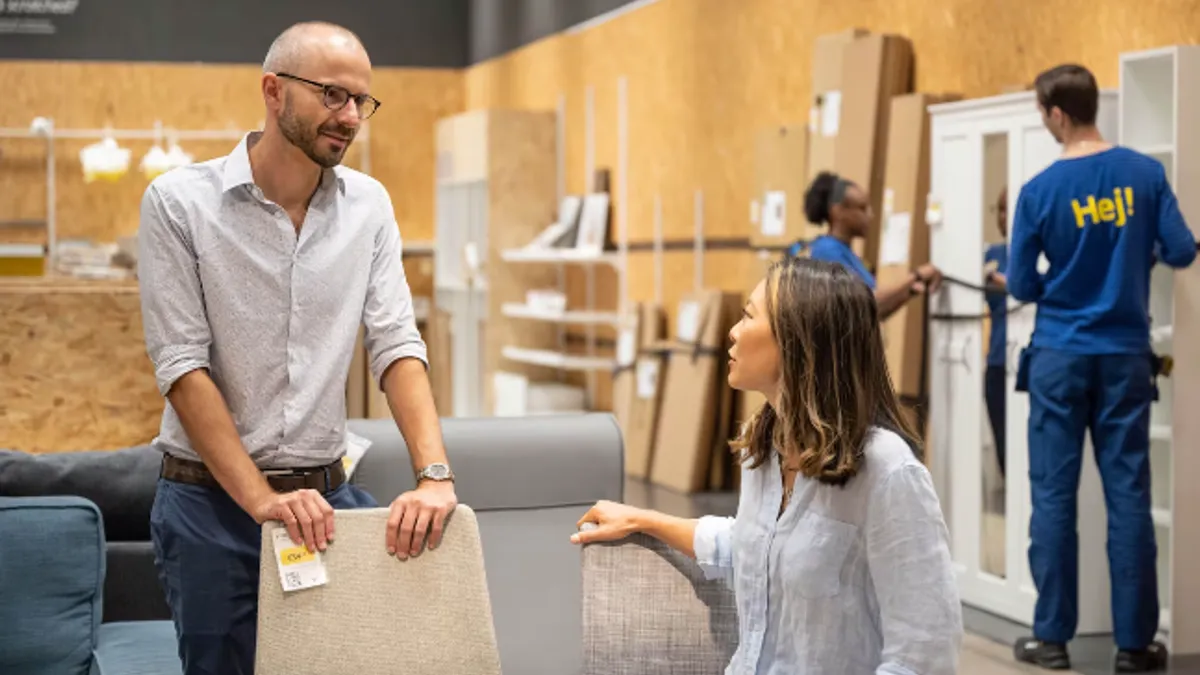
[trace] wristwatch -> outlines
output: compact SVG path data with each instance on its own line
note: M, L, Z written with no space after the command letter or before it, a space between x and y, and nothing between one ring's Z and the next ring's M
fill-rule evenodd
M416 476L416 480L419 484L422 480L445 481L449 481L453 482L455 477L448 464L442 463L432 463L419 471Z

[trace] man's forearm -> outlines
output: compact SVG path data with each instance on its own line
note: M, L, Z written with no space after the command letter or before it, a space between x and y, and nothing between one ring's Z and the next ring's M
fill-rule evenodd
M409 450L414 470L419 470L430 464L447 461L440 425L439 415L436 409L430 384L423 361L416 358L402 358L392 363L385 371L383 377L383 388L389 407Z
M248 513L273 491L244 448L222 395L206 370L194 370L181 377L174 385L167 397L179 418L193 448L226 492Z

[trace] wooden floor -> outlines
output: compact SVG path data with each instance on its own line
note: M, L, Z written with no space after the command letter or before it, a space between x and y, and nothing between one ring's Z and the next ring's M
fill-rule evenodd
M1019 675L1029 673L1044 673L1049 672L1040 669L1015 662L1011 646L1000 644L979 636L968 633L965 637L958 672L973 675ZM1056 671L1070 674L1075 671Z

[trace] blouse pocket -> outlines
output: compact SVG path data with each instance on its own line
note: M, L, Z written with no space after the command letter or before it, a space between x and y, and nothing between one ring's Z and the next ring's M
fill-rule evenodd
M841 592L844 567L852 546L857 537L857 530L855 526L812 513L802 515L784 547L782 559L778 561L782 578L804 598L811 600L835 597Z

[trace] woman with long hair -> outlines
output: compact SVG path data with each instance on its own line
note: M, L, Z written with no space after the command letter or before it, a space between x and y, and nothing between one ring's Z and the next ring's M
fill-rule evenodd
M936 292L942 281L942 271L928 262L911 271L905 279L882 286L877 285L875 277L851 247L853 240L867 236L872 220L872 209L868 194L861 186L836 174L823 171L818 174L806 191L804 204L806 217L813 225L828 224L828 233L819 236L807 245L808 258L840 263L864 281L873 290L881 319L886 319L902 307L911 299L925 292Z
M732 328L728 383L736 389L760 391L768 400L731 445L741 462L742 484L736 517L681 518L610 502L598 502L578 522L596 525L572 535L574 543L618 540L638 531L649 535L695 559L708 577L727 580L736 594L741 639L726 673L762 675L950 674L956 672L962 629L961 609L941 507L915 437L899 409L885 362L877 306L872 292L840 264L790 257L775 263L752 293L740 321Z

